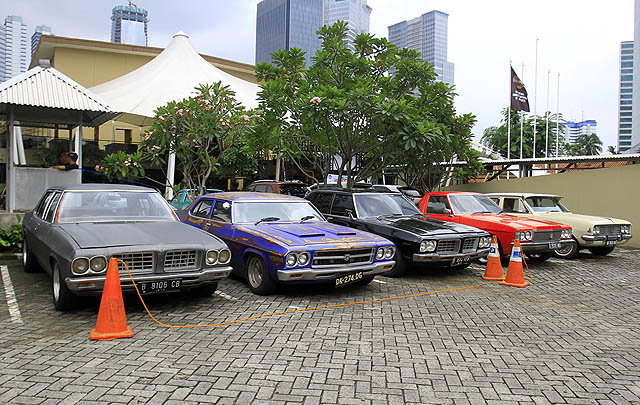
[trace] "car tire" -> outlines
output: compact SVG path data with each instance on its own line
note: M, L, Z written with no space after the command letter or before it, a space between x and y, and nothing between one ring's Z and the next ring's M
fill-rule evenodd
M360 280L357 282L356 283L357 286L365 286L369 284L374 280L375 276L371 275L372 276L365 276Z
M60 273L58 263L54 261L52 265L52 298L55 309L59 311L66 311L75 308L77 304L77 297L69 290Z
M271 277L269 274L264 261L261 257L252 254L248 257L246 262L247 280L250 288L253 293L259 295L269 295L275 291L277 284Z
M393 268L387 272L382 274L382 275L395 278L403 276L405 274L407 267L406 259L403 257L401 252L397 249L395 257L395 264Z
M23 240L22 250L23 268L26 273L33 273L39 271L40 267L38 263L31 250L29 248L25 237Z
M213 295L217 289L218 287L218 282L214 282L216 283L211 283L206 285L195 288L194 291L195 295L199 297L209 297Z
M525 253L528 260L532 262L542 262L546 261L552 256L552 252L544 252L540 253Z
M573 243L563 249L554 250L553 255L556 257L566 259L572 259L576 258L579 252L579 246L574 237L573 239Z
M611 253L615 248L616 247L610 247L602 246L600 247L596 247L588 248L589 251L593 254L599 256L605 256Z

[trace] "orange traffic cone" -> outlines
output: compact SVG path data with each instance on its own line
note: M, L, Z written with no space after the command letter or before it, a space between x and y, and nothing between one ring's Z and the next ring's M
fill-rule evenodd
M524 280L524 275L522 263L522 254L521 250L520 241L516 239L513 246L509 265L507 271L506 279L499 284L516 287L525 287L531 284Z
M485 280L500 281L504 280L503 268L501 263L497 238L494 234L492 241L489 253L487 259L487 264L485 274L482 278Z
M91 329L89 337L92 340L111 340L119 338L127 338L133 336L131 328L127 326L122 293L118 269L118 261L112 257L109 262L106 279L102 295L96 326L96 328Z

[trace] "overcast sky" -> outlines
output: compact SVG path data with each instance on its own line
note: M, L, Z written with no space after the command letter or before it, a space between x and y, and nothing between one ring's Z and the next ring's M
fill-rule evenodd
M619 77L619 45L621 41L633 40L633 0L614 0L609 2L577 0L368 0L372 9L371 32L378 37L387 36L387 27L397 22L413 18L435 9L449 13L449 61L455 63L456 106L460 113L473 112L479 119L473 132L479 137L486 127L498 124L500 110L508 104L509 60L524 81L529 94L532 111L534 106L536 37L539 37L538 50L537 110L542 116L547 104L547 70L551 71L549 110L556 112L557 77L560 72L560 111L571 120L596 119L598 124L598 134L606 145L615 145L617 138L617 104ZM197 52L254 64L256 6L259 0L137 0L135 4L149 11L149 46L165 47L175 32L182 30L188 34ZM31 36L36 25L49 25L56 35L109 41L111 9L117 5L125 5L127 1L109 0L2 0L1 15L21 15Z

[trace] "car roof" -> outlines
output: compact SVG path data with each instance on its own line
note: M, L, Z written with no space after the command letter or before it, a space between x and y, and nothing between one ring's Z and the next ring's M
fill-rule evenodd
M563 198L560 196L552 194L534 193L487 193L487 195L492 196L513 197L520 197L524 198L535 197L544 197L559 198Z
M457 191L438 191L436 192L431 192L426 194L431 195L441 195L458 194L462 194L475 195L482 194L477 192Z
M48 188L48 190L69 191L125 191L148 192L157 192L155 188L131 185L115 184L89 183L85 183L81 184L71 185L56 186L52 186Z
M266 180L257 180L253 182L249 185L262 184L270 184L287 185L291 184L292 185L296 185L307 186L309 185L305 183L297 180L291 181L286 181Z
M229 201L278 201L302 201L307 202L303 198L282 194L251 192L245 192L239 191L237 192L227 192L206 194L202 197L208 197L218 199L223 199Z
M328 188L319 188L311 191L311 193L322 192L329 192L349 194L399 194L399 192L387 191L381 190L377 190L370 188L353 188L332 187Z

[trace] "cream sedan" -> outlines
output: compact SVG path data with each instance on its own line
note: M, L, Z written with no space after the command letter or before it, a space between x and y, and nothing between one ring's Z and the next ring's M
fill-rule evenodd
M562 223L571 226L573 231L573 238L576 243L555 251L556 256L570 259L576 257L580 249L587 249L595 255L603 256L611 253L618 244L622 244L632 238L631 225L629 221L619 219L573 213L560 202L561 196L546 194L520 193L491 193L487 195L501 207L505 213Z

